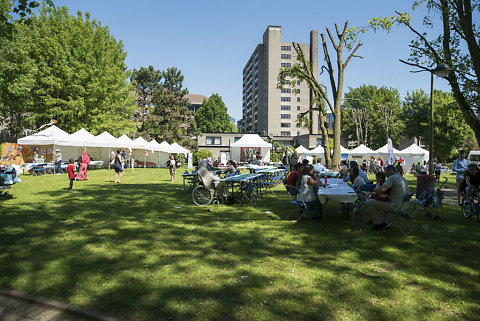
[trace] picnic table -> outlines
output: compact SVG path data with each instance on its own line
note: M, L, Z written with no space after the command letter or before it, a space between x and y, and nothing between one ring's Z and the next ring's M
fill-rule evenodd
M243 205L243 199L246 198L252 200L253 196L254 198L256 193L258 197L258 192L259 186L253 182L257 180L265 174L254 173L252 174L243 174L227 177L220 180L226 183L224 184L230 185L232 196L236 192L240 194L240 205Z
M358 197L356 192L348 185L348 183L343 181L343 179L333 178L327 180L327 185L324 187L318 187L318 196L319 200L322 204L326 204L328 200L345 204L349 204L353 205L357 201ZM352 232L354 227L354 206L349 206L349 215L351 220L351 224Z

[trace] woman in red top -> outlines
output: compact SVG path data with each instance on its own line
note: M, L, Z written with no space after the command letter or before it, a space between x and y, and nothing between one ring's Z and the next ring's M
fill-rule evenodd
M74 161L73 159L69 159L69 164L66 169L66 170L68 174L69 180L70 178L70 183L68 188L69 190L73 189L73 183L75 179L75 166L73 165Z
M90 165L90 157L88 156L86 151L83 151L81 156L80 157L80 164L79 169L77 175L77 179L81 181L83 180L87 180L87 167L89 163Z

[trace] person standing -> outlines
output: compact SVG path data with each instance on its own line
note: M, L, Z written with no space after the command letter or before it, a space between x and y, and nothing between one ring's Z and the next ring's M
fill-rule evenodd
M122 154L120 148L118 151L117 149L117 153L115 156L114 161L115 179L115 183L121 183L121 181L120 181L124 171L124 169L122 165L123 163L123 159Z
M69 164L66 169L67 173L68 173L68 177L70 181L69 185L68 190L72 190L73 188L73 183L75 179L75 172L74 159L69 159Z
M122 160L122 169L125 169L126 162L127 158L126 157L126 153L125 149L122 149L122 154L121 152Z
M33 163L38 163L38 149L36 146L33 150Z
M457 199L459 207L461 204L460 200L461 198L461 194L462 190L461 190L463 179L464 181L464 173L467 169L469 164L469 162L466 158L465 159L466 155L465 151L461 150L460 152L459 150L459 157L455 160L453 165L452 167L452 171L458 173L456 174L457 192Z
M293 150L293 152L290 161L290 171L292 172L296 170L296 166L298 162L298 154L296 150Z
M86 151L84 150L79 158L80 162L79 169L77 175L77 179L80 181L87 180L87 168L89 163L90 165L90 157L88 156Z
M56 174L58 175L62 174L62 168L61 170L62 160L62 156L60 150L61 149L56 149L55 153L56 167Z
M173 182L175 181L176 171L176 160L174 154L170 155L169 166L171 178L171 180L169 181Z

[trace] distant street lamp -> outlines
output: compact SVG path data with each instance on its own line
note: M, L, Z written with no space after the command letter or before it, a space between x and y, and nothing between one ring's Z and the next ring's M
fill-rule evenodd
M433 102L434 84L434 79L433 75L435 75L444 78L448 77L452 69L448 64L443 63L438 65L433 69L430 70L431 76L431 84L430 107L431 116L430 121L430 127L431 133L429 151L429 176L434 174L433 164L434 148L434 106Z

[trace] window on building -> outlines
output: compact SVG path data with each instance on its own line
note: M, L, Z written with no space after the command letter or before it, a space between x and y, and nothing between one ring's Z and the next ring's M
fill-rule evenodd
M302 127L300 125L300 123L296 123L296 127L298 128Z
M242 138L240 137L234 137L234 142L236 142Z
M206 140L206 145L221 145L221 137L208 137L207 135Z
M323 142L321 138L317 138L316 141L316 145L318 146L323 144Z
M289 110L287 111L291 110L291 106L289 105L281 105L281 109L282 111L286 111Z
M297 97L297 102L300 102L301 101L300 97Z
M281 93L291 93L291 89L289 88L282 88L281 91Z
M285 79L284 84L289 85L290 85L290 80L286 80Z
M281 67L291 67L291 63L281 63Z
M295 90L297 94L300 94L300 89L296 88Z
M297 111L300 111L300 106L297 106Z
M291 115L289 114L281 114L281 119L291 119Z
M281 59L291 59L291 55L287 54L281 54Z
M300 85L300 80L297 80L297 85Z
M286 102L290 102L291 101L291 97L281 97L281 101Z
M281 127L284 128L290 128L291 126L291 124L289 123L281 123Z
M297 131L297 136L300 136L300 131Z
M284 51L291 51L291 46L281 46L281 50Z
M290 131L281 131L281 136L290 136Z

